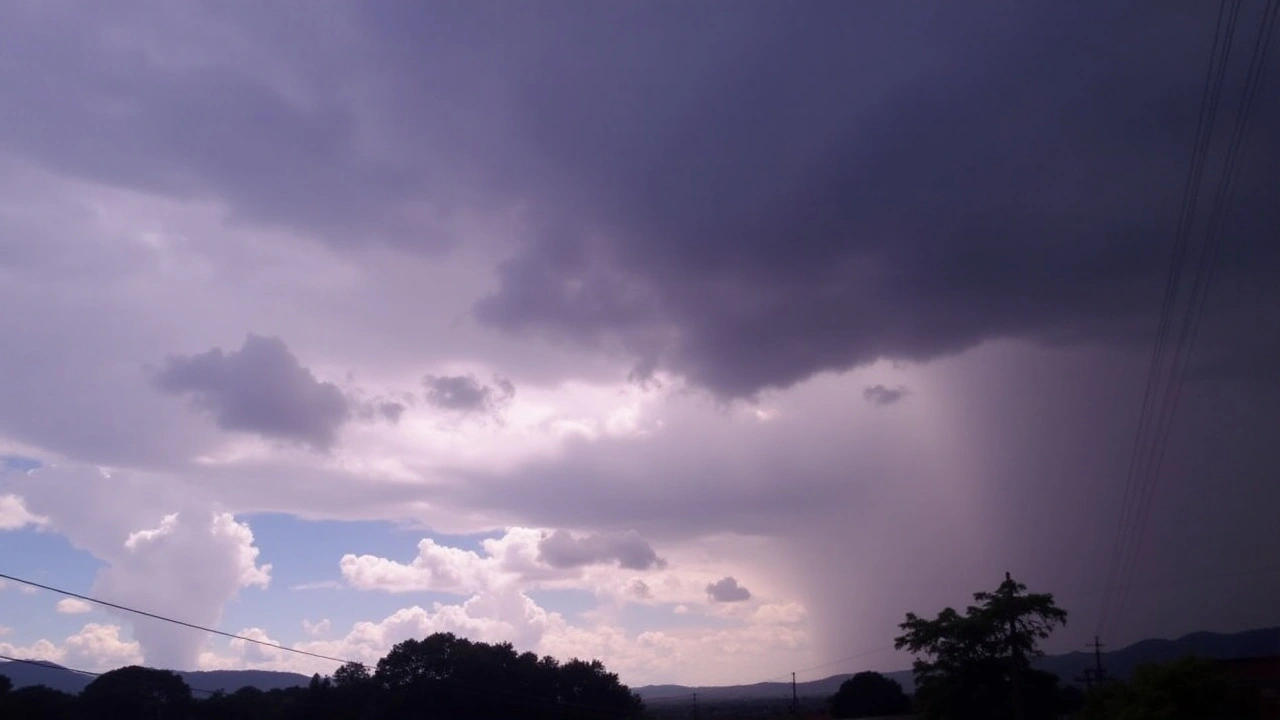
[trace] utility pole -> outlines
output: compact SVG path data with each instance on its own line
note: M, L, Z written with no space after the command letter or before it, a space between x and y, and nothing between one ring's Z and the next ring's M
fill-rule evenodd
M1094 650L1095 661L1094 676L1099 685L1104 682L1106 678L1106 673L1102 663L1101 650L1104 646L1100 641L1099 637L1095 635L1094 641L1091 646Z
M1101 649L1104 645L1100 641L1099 637L1095 635L1094 642L1086 647L1093 647L1095 664L1093 668L1085 668L1083 672L1083 677L1077 677L1076 680L1083 681L1087 690L1092 690L1095 683L1101 686L1104 682L1106 678L1106 674L1102 664Z
M693 716L694 720L698 720L699 716L699 711L697 701L697 694L696 692L692 694L693 706Z
M796 673L791 673L791 714L800 717L800 698L799 694L796 694Z

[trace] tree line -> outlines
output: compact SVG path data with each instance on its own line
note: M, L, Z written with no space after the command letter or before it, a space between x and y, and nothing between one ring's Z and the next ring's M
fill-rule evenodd
M464 717L479 720L507 720L511 718L585 720L638 718L644 713L641 700L599 661L567 660L516 652L510 643L488 644L439 632L421 640L411 639L398 644L371 670L360 664L346 664L327 677L313 676L309 686L268 691L249 688L198 697L179 675L170 671L133 666L111 671L96 678L77 696L40 686L15 689L0 675L0 719L37 718L52 720L441 720Z
M912 671L916 686L914 698L907 695L899 683L876 672L861 672L846 680L827 704L832 718L862 718L916 715L932 720L1057 720L1065 717L1080 720L1245 720L1263 717L1263 700L1259 690L1231 686L1211 661L1193 658L1139 667L1127 682L1111 681L1095 685L1087 693L1072 685L1062 685L1057 675L1033 668L1032 661L1044 655L1039 644L1067 622L1067 615L1050 594L1033 593L1008 575L994 592L979 592L963 613L948 607L929 619L907 612L894 646L916 656Z
M268 691L250 688L198 698L175 672L132 666L101 674L77 696L42 687L15 689L0 675L0 719L45 718L52 720L414 720L474 719L583 720L644 717L642 700L598 661L568 660L517 652L509 643L486 644L444 633L398 643L372 670L359 664L345 664L328 677L314 676L308 686ZM1192 658L1139 668L1127 682L1110 681L1085 692L1032 665L1043 653L1040 644L1068 619L1051 594L1033 593L1008 576L994 591L977 593L963 612L947 607L931 619L907 612L894 646L914 655L915 696L908 696L896 681L874 672L862 672L846 680L828 703L828 717L859 718L917 715L932 720L1232 720L1260 717L1261 699L1257 692L1230 686L1211 662Z

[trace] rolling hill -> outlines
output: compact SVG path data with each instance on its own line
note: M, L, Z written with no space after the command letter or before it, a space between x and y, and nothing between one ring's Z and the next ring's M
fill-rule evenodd
M217 670L213 671L178 671L179 675L194 689L212 692L217 691L233 692L241 687L255 687L262 690L268 690L306 685L311 678L302 674L254 670ZM66 692L78 693L92 681L92 677L77 673L52 663L35 664L11 662L0 662L0 675L8 676L13 682L15 688L34 685L43 685Z

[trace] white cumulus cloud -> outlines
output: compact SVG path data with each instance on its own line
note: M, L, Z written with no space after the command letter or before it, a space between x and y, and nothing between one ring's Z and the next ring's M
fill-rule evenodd
M510 642L519 650L562 658L599 658L631 685L678 680L706 684L727 683L743 676L767 676L804 660L811 644L806 629L795 624L775 623L776 616L799 618L799 607L764 612L767 622L754 617L728 618L731 624L713 629L694 627L633 632L611 622L573 621L559 613L547 610L525 593L511 586L474 593L463 602L406 606L378 620L356 622L340 638L307 640L289 645L292 649L347 659L373 665L397 643L437 632L449 632L484 642ZM304 673L332 673L334 663L232 639L223 650L211 649L202 654L199 666L203 669L253 668ZM264 630L252 627L238 634L265 640L270 639Z
M56 605L56 612L63 614L83 614L93 611L93 605L83 600L68 597L58 601Z
M552 531L518 527L508 529L502 537L484 540L481 552L442 545L429 538L419 541L417 555L409 564L373 555L344 555L339 562L342 575L353 588L394 592L432 591L464 594L515 583L534 585L581 579L600 569L623 571L631 583L635 572L665 568L666 563L638 533L576 535L562 528Z
M32 525L41 525L47 522L45 518L30 513L27 509L24 501L21 497L11 494L0 495L0 530L13 530Z
M166 515L157 527L135 531L123 542L123 549L98 576L94 593L103 599L209 627L216 625L226 604L244 587L269 585L271 566L257 564L258 550L249 526L224 513L180 513ZM205 633L148 619L129 616L149 665L179 669L196 666Z
M120 626L108 624L89 623L76 633L65 638L61 644L56 644L46 639L41 639L25 646L21 646L0 642L0 653L17 658L48 661L79 669L99 672L142 662L140 643L122 638Z

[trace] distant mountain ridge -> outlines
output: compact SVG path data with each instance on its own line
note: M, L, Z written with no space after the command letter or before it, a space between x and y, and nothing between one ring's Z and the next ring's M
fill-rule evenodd
M1280 626L1228 634L1197 632L1173 640L1161 639L1143 640L1115 651L1103 653L1104 668L1114 677L1127 679L1137 666L1147 663L1169 661L1192 654L1212 659L1280 655ZM729 686L688 686L669 684L644 686L635 689L645 701L654 703L686 701L696 692L700 701L727 701L790 697L791 687L786 681ZM1066 683L1072 682L1094 663L1093 653L1073 652L1066 654L1047 656L1034 663L1036 667L1056 674ZM842 683L853 674L841 674L796 684L797 693L801 698L827 697L834 694ZM909 669L883 673L911 692L914 685L913 676Z
M266 691L306 685L310 682L310 676L293 673L257 670L216 670L212 671L177 671L189 686L198 691L215 691L233 692L243 687L253 687ZM78 673L53 663L36 664L12 662L0 662L0 675L9 676L15 688L36 685L42 685L65 692L78 693L92 681L93 677Z
M1280 626L1231 634L1196 632L1174 640L1158 639L1143 640L1116 651L1103 653L1104 666L1113 677L1126 678L1141 664L1168 661L1192 654L1207 658L1255 657L1280 654ZM696 692L702 701L743 700L790 697L790 684L781 681L730 686L687 686L671 684L651 685L634 688L646 701L656 703L685 701ZM214 671L181 671L177 673L195 690L232 692L243 687L252 687L266 691L306 685L311 677L295 673L255 670L218 670ZM66 692L78 693L94 679L51 663L32 664L0 661L0 675L7 675L16 687L43 685ZM1056 674L1069 683L1093 663L1093 655L1085 651L1042 657L1035 666ZM840 674L797 684L797 693L804 698L831 696L851 674ZM910 669L884 673L909 690L914 686Z

